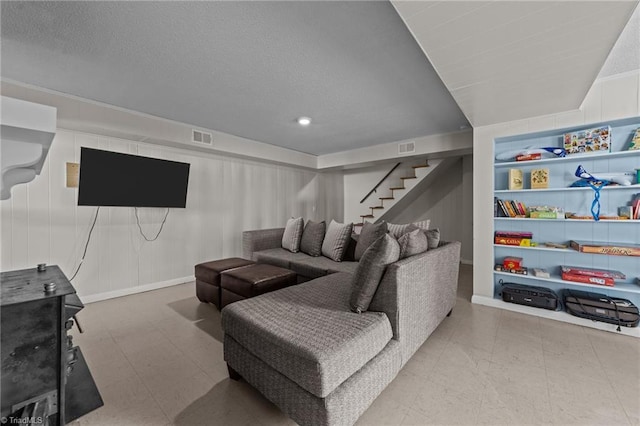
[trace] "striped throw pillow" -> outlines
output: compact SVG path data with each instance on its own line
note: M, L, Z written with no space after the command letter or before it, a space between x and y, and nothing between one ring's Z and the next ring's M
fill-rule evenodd
M294 253L298 252L300 248L300 244L302 236L303 230L303 217L297 218L292 218L288 220L285 229L282 240L282 248Z
M349 243L352 231L353 225L352 223L346 224L339 223L334 220L332 220L328 227L322 246L322 255L338 262L342 261L343 258Z
M393 237L397 239L405 233L407 232L410 225L413 225L421 229L425 230L425 231L429 229L430 219L421 221L412 223L413 224L394 224L388 223L388 231Z

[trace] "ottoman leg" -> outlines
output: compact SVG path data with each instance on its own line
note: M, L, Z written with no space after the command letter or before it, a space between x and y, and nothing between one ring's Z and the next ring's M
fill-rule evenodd
M236 371L227 363L228 373L229 373L229 377L231 380L238 381L242 378L240 374Z
M204 303L213 303L219 310L220 297L219 295L220 287L198 280L196 280L196 295L199 300Z

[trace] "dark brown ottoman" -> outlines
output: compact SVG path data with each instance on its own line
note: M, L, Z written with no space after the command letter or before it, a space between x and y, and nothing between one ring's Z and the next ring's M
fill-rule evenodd
M290 286L297 283L297 277L296 273L288 269L283 268L267 264L256 264L242 268L226 271L221 274L221 309L231 303Z
M195 266L196 290L196 295L199 300L204 303L212 303L219 309L221 308L220 303L220 274L224 271L237 268L245 267L249 265L253 265L255 262L239 258L228 258L219 260L202 263Z

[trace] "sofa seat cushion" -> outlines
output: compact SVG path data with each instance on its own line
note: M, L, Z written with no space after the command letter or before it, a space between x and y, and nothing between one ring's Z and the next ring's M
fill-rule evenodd
M291 252L282 248L274 248L260 251L254 253L257 263L263 263L285 268L290 269L290 261L309 259L311 257L306 254L300 252L294 253Z
M341 272L354 273L357 266L357 262L337 262L325 257L315 257L307 256L307 257L290 261L289 269L291 269L299 275L313 279L337 272Z
M392 338L391 326L385 314L380 312L368 312L357 314L350 311L349 302L351 291L351 275L346 273L336 273L302 284L229 305L222 312L222 324L224 332L261 360L315 396L324 398L380 352Z

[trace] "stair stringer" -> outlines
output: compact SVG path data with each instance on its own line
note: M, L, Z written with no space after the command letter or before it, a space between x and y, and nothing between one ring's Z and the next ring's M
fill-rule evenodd
M399 192L403 194L397 194L394 202L385 207L382 213L373 220L376 222L382 221L391 216L404 210L420 196L427 188L435 183L439 177L443 175L447 170L460 160L461 157L456 156L435 160L429 160L430 168L416 170L426 170L426 172L420 172L416 171L416 176L418 173L425 174L417 179L413 179L414 183Z

